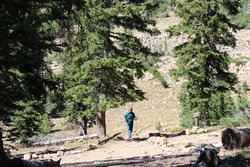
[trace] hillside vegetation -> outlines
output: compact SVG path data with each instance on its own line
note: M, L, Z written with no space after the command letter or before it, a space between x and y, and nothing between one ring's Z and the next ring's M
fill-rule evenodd
M156 26L161 32L161 34L156 36L150 36L149 34L134 32L137 37L139 37L145 46L149 46L153 50L162 52L161 62L157 64L158 69L163 75L170 87L165 88L161 85L160 81L156 79L149 73L145 73L143 79L136 81L137 86L145 92L147 100L140 101L132 103L128 103L122 106L108 110L107 113L107 130L108 136L121 131L125 136L125 124L123 116L126 111L131 107L133 107L136 115L139 119L135 125L135 130L138 131L145 128L153 132L159 122L165 131L171 131L180 130L179 119L179 115L181 111L181 106L178 99L181 88L182 80L174 80L169 74L169 70L175 66L175 59L172 52L173 47L181 43L186 40L186 36L182 36L170 38L165 31L166 27L177 24L181 20L170 13L170 17L164 18L156 18L157 23ZM250 58L250 30L243 29L237 32L235 35L237 39L237 44L235 48L220 48L227 51L234 58L239 59L242 57L246 57ZM246 64L239 66L232 64L230 70L237 73L241 85L245 81L250 85L250 78L249 74L250 68L250 64L249 60ZM54 72L58 73L61 67L53 63L52 67ZM90 129L90 133L95 133L95 129L94 127ZM63 122L59 121L59 125L56 125L57 128ZM248 93L248 99L250 96Z
M168 26L173 25L178 23L180 19L174 16L166 18L161 18L157 19L157 23L156 27L161 30L161 35L150 37L149 35L141 33L135 33L142 41L145 45L149 46L154 50L156 50L164 52L164 56L162 58L162 62L158 64L159 71L163 74L169 84L169 88L163 88L160 83L160 82L152 78L154 77L146 72L145 76L143 80L138 80L137 84L142 90L146 92L146 97L149 99L140 102L132 103L123 106L118 108L112 109L107 112L107 125L108 133L112 134L115 132L124 131L124 123L123 114L127 111L129 107L133 107L137 116L139 117L139 121L136 125L137 130L151 125L154 129L157 123L163 125L164 129L179 129L179 115L181 111L181 107L178 98L179 93L181 89L181 80L177 81L169 76L169 70L175 66L175 59L171 50L175 46L186 40L185 36L176 37L172 38L168 38L168 34L164 31ZM234 58L239 59L244 56L250 58L250 30L243 29L243 30L238 31L235 35L237 39L237 44L235 48L220 48L227 51ZM236 64L232 64L230 69L232 72L236 72L239 79L240 85L245 81L250 85L250 63L249 61L244 65L240 66L236 66ZM250 94L248 94L248 99L250 96Z

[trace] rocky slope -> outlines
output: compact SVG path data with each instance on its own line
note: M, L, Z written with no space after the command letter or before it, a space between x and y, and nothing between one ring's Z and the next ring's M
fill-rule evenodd
M180 105L178 101L178 97L181 87L181 81L176 81L169 76L169 70L175 66L175 58L173 58L172 48L178 44L182 43L186 40L185 36L181 36L177 37L169 38L167 33L163 31L170 26L178 23L180 19L173 16L168 18L161 18L157 19L157 23L156 27L163 33L157 36L151 36L147 34L143 33L135 33L141 40L145 45L155 50L164 52L164 56L162 58L162 62L158 64L159 70L162 73L169 84L169 88L165 89L160 85L159 81L153 79L151 74L146 73L144 79L136 81L139 87L146 92L146 96L149 100L128 104L115 109L112 109L107 112L107 116L108 132L114 133L112 132L125 131L123 126L124 122L122 115L126 111L128 107L134 107L136 115L140 118L136 126L139 129L149 125L156 125L159 121L166 129L178 127L178 116L181 110ZM234 34L237 39L237 44L235 48L231 48L227 47L221 49L226 51L235 58L238 59L243 56L250 58L250 30L241 30ZM237 67L234 63L230 67L230 71L237 73L239 80L240 85L245 81L250 85L250 60L245 65ZM117 128L108 128L114 126Z

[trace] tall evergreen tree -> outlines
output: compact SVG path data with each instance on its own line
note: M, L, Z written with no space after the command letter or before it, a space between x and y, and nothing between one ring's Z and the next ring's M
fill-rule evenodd
M201 119L209 124L211 116L210 110L212 112L211 105L208 104L214 94L226 92L232 90L237 81L236 75L228 71L230 62L228 53L220 50L218 46L227 46L234 47L236 39L233 34L237 29L238 27L230 22L228 16L237 14L240 6L240 1L236 0L179 0L175 9L176 15L182 19L179 24L167 29L171 36L186 34L188 37L188 41L181 44L174 48L174 53L178 60L176 61L177 68L172 70L172 75L176 77L182 76L187 80L183 86L184 90L181 98L185 105L183 105L183 114L189 115L193 112L201 112Z
M157 59L159 55L151 53L150 49L143 46L139 39L132 35L132 31L135 30L146 32L152 35L159 33L158 30L149 28L149 24L154 26L155 22L144 17L141 15L158 6L153 1L143 0L138 1L130 0L84 0L81 10L77 6L73 12L78 21L75 30L74 43L71 50L64 56L64 75L65 85L67 90L65 94L71 102L78 103L80 102L87 107L89 111L93 111L97 116L97 132L100 137L106 136L106 130L105 113L109 108L118 106L130 102L144 99L144 93L138 89L135 83L134 77L140 78L143 77L143 72L152 68L149 62L152 59Z
M14 113L15 109L20 109L19 101L39 100L45 92L44 85L48 84L48 81L45 76L46 67L44 63L44 58L47 54L47 52L57 48L53 41L55 38L51 25L52 20L58 17L50 10L52 2L44 0L39 2L34 0L21 1L17 0L2 0L0 4L0 39L1 37L0 46L0 122L7 125L13 121L12 117ZM2 137L3 133L1 128L0 130L0 163L4 162L6 156L3 145ZM25 116L25 114L20 113L20 116ZM31 123L29 121L25 123Z

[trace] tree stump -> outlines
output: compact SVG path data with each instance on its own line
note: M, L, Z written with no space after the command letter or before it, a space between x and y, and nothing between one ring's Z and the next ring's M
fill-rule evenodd
M241 129L235 128L227 128L226 130L222 131L222 143L224 148L227 149L242 148L250 145L250 129L248 128Z

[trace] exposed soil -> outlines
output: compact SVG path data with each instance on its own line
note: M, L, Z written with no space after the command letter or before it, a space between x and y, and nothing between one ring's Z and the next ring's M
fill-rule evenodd
M136 166L153 167L151 166L164 167L177 166L181 167L188 166L194 166L198 156L199 152L199 145L204 144L211 144L219 149L219 154L220 158L226 158L224 157L235 155L239 150L228 151L222 148L220 132L212 132L210 133L194 135L184 135L175 137L171 137L167 138L167 145L162 145L152 144L148 142L148 136L143 133L139 135L135 135L131 140L111 141L104 145L94 150L82 152L82 153L70 155L64 155L62 159L62 166L67 167L92 167L101 166L103 167L108 166L113 167Z

